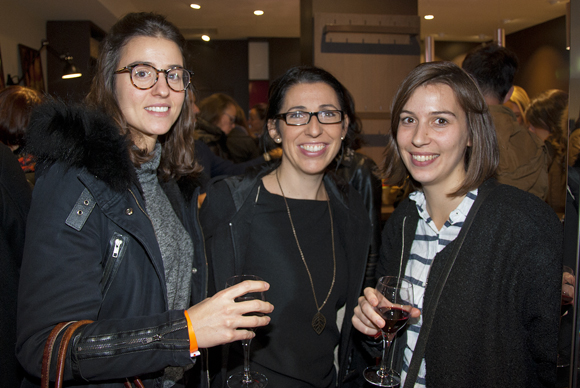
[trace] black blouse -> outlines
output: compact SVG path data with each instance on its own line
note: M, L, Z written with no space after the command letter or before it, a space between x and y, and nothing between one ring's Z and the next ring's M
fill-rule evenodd
M266 299L275 306L268 327L257 329L251 348L252 370L260 371L266 375L269 381L268 386L279 388L290 387L329 387L335 385L334 349L339 344L340 334L336 322L336 311L345 304L348 281L347 264L344 252L335 234L336 263L337 267L335 283L328 301L321 311L327 320L325 330L319 335L313 329L312 320L317 311L310 281L295 240L283 197L271 194L261 185L251 228L251 239L246 256L244 273L258 275L272 285L266 294ZM300 246L312 277L319 306L323 303L331 286L333 273L332 240L328 204L323 201L287 199ZM242 369L241 344L235 343L230 354L230 367Z

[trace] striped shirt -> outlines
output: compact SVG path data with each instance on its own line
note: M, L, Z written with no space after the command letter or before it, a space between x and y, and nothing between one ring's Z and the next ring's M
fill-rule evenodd
M477 196L477 189L468 193L456 209L450 213L449 218L439 231L427 211L425 195L419 190L410 194L409 198L415 202L420 218L418 222L407 265L405 271L405 278L412 282L414 293L414 306L422 311L425 289L427 285L430 268L435 256L457 237L471 207ZM420 318L409 320L407 331L407 343L404 351L403 366L401 377L401 386L403 386L422 324L422 313ZM426 372L425 359L423 358L416 382L415 388L424 388L426 384Z

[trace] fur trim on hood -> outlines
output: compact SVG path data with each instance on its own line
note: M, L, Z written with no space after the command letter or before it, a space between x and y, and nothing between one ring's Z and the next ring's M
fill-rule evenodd
M138 181L133 164L130 159L128 151L130 143L127 137L121 135L118 128L111 118L105 113L90 109L82 105L67 105L61 101L51 100L35 109L32 113L26 137L26 151L35 156L39 164L46 167L58 162L63 164L68 168L74 167L84 169L104 182L115 191L122 192Z

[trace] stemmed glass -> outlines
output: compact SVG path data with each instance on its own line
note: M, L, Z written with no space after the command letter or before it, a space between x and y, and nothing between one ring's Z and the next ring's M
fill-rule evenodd
M387 363L389 351L393 340L396 334L406 323L410 315L413 304L413 290L412 283L405 279L391 276L380 277L375 288L376 295L379 300L376 310L386 322L385 326L381 330L383 345L382 359L379 366L375 366L367 367L364 371L364 377L371 384L382 387L393 387L400 384L400 377L394 372L387 369Z
M266 376L261 373L250 371L250 347L251 339L242 340L242 342L244 357L244 370L233 374L227 379L227 384L229 388L262 388L266 387L268 380ZM253 275L238 275L229 278L226 283L226 288L230 287L247 280L263 281L260 277ZM235 302L240 302L257 299L265 301L265 296L264 292L250 292L239 297L235 298ZM262 315L261 313L253 312L245 315Z

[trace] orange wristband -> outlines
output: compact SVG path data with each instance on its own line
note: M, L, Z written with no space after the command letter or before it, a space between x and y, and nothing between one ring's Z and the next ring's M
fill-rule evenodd
M188 314L187 310L184 310L184 314L187 322L188 332L190 344L190 356L192 357L199 356L200 354L194 330L193 329L190 318Z

